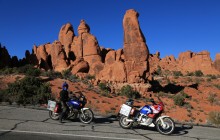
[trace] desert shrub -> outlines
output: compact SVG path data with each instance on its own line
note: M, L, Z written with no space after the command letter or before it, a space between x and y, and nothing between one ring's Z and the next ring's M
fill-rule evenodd
M174 103L174 104L179 106L183 106L185 102L185 97L183 95L179 94L178 94L173 97Z
M190 98L190 96L182 90L180 93L184 98Z
M85 79L90 80L95 79L95 76L93 75L86 75Z
M214 86L219 89L220 89L220 85L215 84Z
M98 85L101 90L107 90L108 88L106 83L99 83Z
M196 72L195 70L195 76L200 77L204 75L202 71L201 70L197 70Z
M68 79L72 74L71 75L71 70L69 69L65 70L64 69L61 73L64 79Z
M208 74L207 77L210 77L212 79L217 79L217 76L215 75Z
M16 102L19 104L31 104L46 103L50 96L51 90L49 84L42 83L42 82L39 78L33 77L25 77L25 78L19 81L17 81L8 85L7 93L10 98L11 103L12 102Z
M162 71L160 66L158 66L156 71L155 74L158 75L162 75Z
M10 68L6 67L2 69L0 69L0 75L5 75L18 73L18 68L14 67L15 68Z
M60 72L50 71L46 71L44 72L40 75L45 76L53 79L58 78L62 78L62 74Z
M28 69L25 74L29 76L39 76L41 73L42 72L38 69L34 68L32 69Z
M8 90L0 90L0 102L10 102L9 97L7 91Z
M215 125L219 126L220 124L220 112L217 112L213 111L209 113L208 118L209 122L210 122Z
M196 75L192 72L188 72L187 70L186 76L193 76Z
M111 90L109 86L105 83L99 83L98 85L101 91L101 95L103 96L110 97L110 95L109 95Z
M18 68L18 72L23 74L27 75L31 74L31 71L37 69L32 65L28 65L30 64L26 65L23 66L19 67Z
M180 72L182 71L173 71L173 75L176 76L182 76L184 75Z
M79 80L77 76L76 75L72 75L67 79L70 80L72 82L79 82Z
M212 93L208 95L208 101L212 104L213 104L218 100L216 99L217 95Z
M136 91L134 91L130 85L125 85L127 86L123 86L120 91L120 95L123 95L129 98L136 98L134 99L139 98L140 98L140 93Z

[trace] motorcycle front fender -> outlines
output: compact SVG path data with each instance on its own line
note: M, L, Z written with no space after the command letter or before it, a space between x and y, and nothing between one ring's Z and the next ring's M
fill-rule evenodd
M163 119L164 118L169 117L170 119L170 116L161 116L157 118L156 123L160 120L162 124L162 126L165 125Z
M81 111L82 112L86 110L90 110L90 108L82 108Z

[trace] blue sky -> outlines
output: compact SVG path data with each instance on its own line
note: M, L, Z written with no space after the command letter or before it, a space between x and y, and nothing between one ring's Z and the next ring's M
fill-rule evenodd
M139 19L140 26L145 37L150 51L153 55L157 51L161 52L161 57L164 57L168 55L173 55L177 58L180 52L190 50L194 52L199 52L205 50L209 51L213 60L214 60L216 53L220 53L220 0L0 0L0 43L7 48L11 56L15 55L19 58L23 58L25 54L25 50L31 51L34 44L39 45L58 40L58 36L61 26L68 22L70 22L73 26L75 34L77 35L77 28L81 19L84 19L90 27L90 31L97 39L100 46L116 49L123 48L123 28L122 23L125 12L129 9L134 9L140 14Z

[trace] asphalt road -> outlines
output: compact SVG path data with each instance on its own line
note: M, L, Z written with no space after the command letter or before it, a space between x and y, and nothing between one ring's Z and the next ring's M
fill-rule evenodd
M71 140L75 139L80 140L220 140L220 129L216 128L202 127L195 126L195 127L177 125L174 134L168 136L162 135L154 129L145 127L136 127L132 129L123 129L119 126L118 121L111 118L96 117L93 123L89 124L83 124L77 120L68 120L61 124L57 121L52 120L49 118L48 111L44 110L40 110L24 108L20 108L5 106L0 106L0 140L16 140L20 139L25 140L61 140L59 139Z

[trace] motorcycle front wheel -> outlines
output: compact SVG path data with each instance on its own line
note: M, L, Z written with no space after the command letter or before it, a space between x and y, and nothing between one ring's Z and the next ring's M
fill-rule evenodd
M159 132L160 133L164 135L168 135L172 134L175 128L175 124L173 120L169 117L164 117L163 119L162 117L164 124L163 126L161 120L158 120L156 124L156 127Z
M94 115L92 111L93 110L87 109L82 111L84 112L79 114L79 118L81 122L87 124L91 123L94 117Z
M49 111L49 117L53 120L58 120L59 118L59 113L56 113L52 111Z
M133 124L134 123L130 122L127 121L128 117L126 116L122 116L124 115L120 116L119 120L119 124L122 128L127 129L131 128Z

